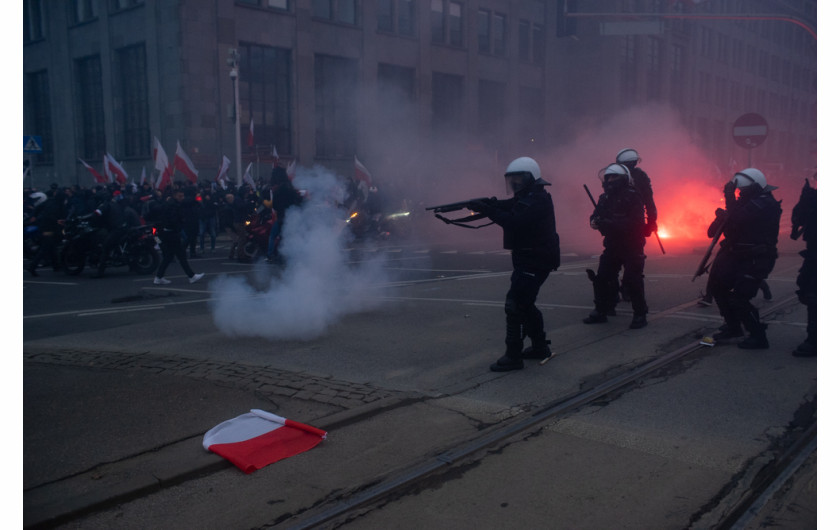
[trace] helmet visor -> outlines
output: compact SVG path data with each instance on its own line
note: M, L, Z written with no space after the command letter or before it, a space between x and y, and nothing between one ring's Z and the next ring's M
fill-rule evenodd
M507 188L509 194L514 194L525 188L533 179L531 173L527 172L512 172L505 174L506 189Z

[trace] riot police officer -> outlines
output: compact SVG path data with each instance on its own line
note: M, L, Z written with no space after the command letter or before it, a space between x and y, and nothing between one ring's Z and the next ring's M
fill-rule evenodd
M492 371L501 372L524 368L523 358L542 359L550 357L551 353L545 331L542 313L535 305L539 290L552 270L556 270L560 262L559 238L556 232L554 207L551 195L544 189L549 183L542 179L539 165L533 158L520 157L510 163L505 173L506 184L513 197L505 200L492 199L475 202L470 205L471 210L484 214L503 229L503 248L511 250L513 270L505 300L506 328L505 339L506 353L489 367ZM525 336L531 338L531 347L523 350Z
M762 281L767 278L775 265L782 204L773 197L772 191L776 187L768 185L764 174L756 168L748 168L738 172L724 187L725 210L717 208L715 220L708 229L709 237L713 237L722 222L724 240L711 268L708 287L725 322L720 331L712 337L716 340L725 340L744 336L742 325L750 335L737 346L747 349L767 349L769 345L766 335L766 325L760 322L758 311L751 303L751 299L756 295ZM740 192L736 199L736 189Z
M624 267L624 287L632 305L634 315L629 328L638 329L647 325L646 315L648 311L645 296L643 274L646 257L644 251L646 232L645 207L643 197L634 186L630 171L625 165L614 163L600 171L604 192L600 196L590 219L590 227L600 232L603 236L604 249L600 257L597 274L592 275L595 309L582 321L587 324L606 323L608 314L613 314L618 298L619 287L617 279L619 270Z
M798 288L796 292L801 303L805 305L807 309L806 340L794 350L793 355L799 357L811 357L817 355L817 189L811 187L807 178L802 189L799 201L793 208L791 218L792 224L791 239L796 240L801 236L806 243L806 249L799 253L804 259L797 277L796 283Z

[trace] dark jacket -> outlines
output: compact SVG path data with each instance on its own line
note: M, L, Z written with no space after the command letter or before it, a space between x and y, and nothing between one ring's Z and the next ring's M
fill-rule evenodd
M603 243L604 248L615 249L624 249L637 251L645 246L645 206L641 195L633 186L626 186L615 192L601 194L590 221L595 221L599 231L604 237Z
M555 270L560 264L559 238L556 232L555 218L553 200L542 184L533 184L529 187L516 193L513 198L493 202L493 207L487 210L487 216L503 229L503 247L511 251L514 268L520 268L543 270Z
M725 215L719 215L709 228L709 232L714 233L721 223L725 221L723 232L724 239L721 246L748 257L765 256L776 257L778 237L780 227L781 203L774 198L772 191L768 190L748 197L743 195L736 201L730 203L725 211Z

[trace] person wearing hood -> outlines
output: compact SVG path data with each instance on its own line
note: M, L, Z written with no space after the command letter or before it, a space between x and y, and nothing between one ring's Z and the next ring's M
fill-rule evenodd
M544 187L550 184L542 179L539 165L533 158L520 157L510 163L504 175L508 191L514 195L505 200L490 199L475 201L469 205L472 210L485 215L503 229L503 247L511 251L513 270L505 300L506 326L504 355L490 366L491 371L501 372L524 368L523 359L546 359L552 356L544 328L543 315L535 304L541 287L551 272L560 265L559 238L557 234L553 200ZM525 336L531 338L531 346L523 349Z
M768 349L769 344L766 334L766 324L760 322L758 311L751 303L751 299L756 295L762 281L766 279L773 269L778 256L777 247L781 213L781 204L772 194L773 186L768 185L764 174L756 168L748 168L736 173L723 189L726 209L716 209L716 217L708 229L708 237L713 237L722 225L723 240L709 272L708 287L725 322L719 332L713 336L715 341L744 337L744 329L750 335L737 345L745 349ZM736 189L740 193L736 199Z

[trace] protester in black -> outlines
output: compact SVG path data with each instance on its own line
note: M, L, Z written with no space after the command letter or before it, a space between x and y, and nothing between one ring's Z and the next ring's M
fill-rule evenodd
M756 168L748 168L737 173L724 187L725 210L717 208L715 220L708 229L708 237L713 237L722 222L724 238L710 270L708 287L725 322L720 332L712 336L716 340L725 340L744 336L742 325L750 335L737 346L747 349L767 349L769 345L766 335L766 325L760 322L758 311L751 303L751 299L757 294L761 281L767 278L775 265L781 212L781 204L772 195L773 186L769 186L763 173ZM740 192L736 200L736 188Z
M551 356L542 314L535 304L540 288L552 270L556 270L560 262L559 238L556 232L553 200L545 188L548 184L541 176L539 165L532 158L522 157L511 162L506 171L505 177L509 190L513 192L513 198L502 200L491 199L480 201L470 205L472 210L484 214L503 229L503 248L511 250L513 269L510 286L505 299L506 328L505 341L506 347L505 354L490 366L490 370L500 372L524 368L523 358L545 359ZM532 346L523 350L525 336L530 337Z
M638 329L647 325L646 315L648 311L644 287L644 266L646 258L644 251L647 228L643 198L634 186L629 169L620 164L611 164L600 173L604 191L600 196L590 220L590 227L600 232L604 237L603 242L604 250L600 256L597 274L589 272L593 284L595 308L583 321L587 324L607 322L607 314L613 314L619 297L618 272L624 266L624 287L632 305L634 315L629 328Z
M184 200L184 190L176 189L170 197L166 200L160 213L160 220L156 223L161 249L163 256L154 280L154 284L168 284L172 282L164 277L165 271L174 258L177 258L184 272L188 277L191 284L203 278L203 273L194 273L187 259L185 246L182 241L182 235L185 214L182 204Z

